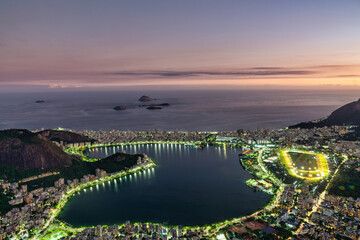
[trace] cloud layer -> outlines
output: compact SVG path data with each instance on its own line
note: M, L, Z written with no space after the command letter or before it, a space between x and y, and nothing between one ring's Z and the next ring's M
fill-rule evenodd
M299 70L281 70L281 68L258 68L261 69L268 69L261 71L226 71L228 72L220 71L148 71L126 72L128 71L110 72L104 74L123 76L144 76L165 77L183 77L206 76L219 76L224 77L229 76L227 77L242 76L269 76L292 75L307 75L316 73L315 71Z

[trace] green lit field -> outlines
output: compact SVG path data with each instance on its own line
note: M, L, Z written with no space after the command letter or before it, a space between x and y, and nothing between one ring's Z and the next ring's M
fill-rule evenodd
M307 152L303 151L281 150L280 155L283 162L291 175L298 178L315 181L320 180L329 175L327 163L325 158L322 154Z
M318 159L317 155L313 154L306 153L302 152L288 152L288 154L291 158L293 163L293 166L297 168L298 169L303 169L316 170L318 167Z

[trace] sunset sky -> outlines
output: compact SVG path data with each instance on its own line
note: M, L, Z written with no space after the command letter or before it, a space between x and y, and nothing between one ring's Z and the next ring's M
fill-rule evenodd
M227 0L223 1L205 0L158 1L154 0L110 0L104 1L82 0L41 1L37 0L0 0L0 86L64 88L85 87L102 87L132 85L265 85L360 85L360 1L305 0L299 1L279 0L275 1L263 0Z

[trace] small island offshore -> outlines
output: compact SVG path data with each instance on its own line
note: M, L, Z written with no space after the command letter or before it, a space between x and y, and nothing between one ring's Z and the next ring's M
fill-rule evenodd
M139 108L144 107L149 110L159 110L163 108L161 107L167 107L171 105L168 103L159 103L157 104L143 104L138 106ZM148 96L142 95L138 100L138 101L143 102L152 102L158 100L153 98L152 98ZM114 110L119 111L127 110L128 108L127 106L119 105L113 108Z
M338 119L337 114L345 112L350 116L357 116L358 107L352 107L359 102L355 102L336 111L325 119L278 130L259 129L222 132L172 131L98 131L86 130L82 131L60 130L30 131L23 129L0 130L1 198L1 216L0 239L226 239L336 239L358 239L360 220L360 171L359 132L356 119L343 123L332 124L331 119ZM139 145L145 149L150 145L154 145L155 149L165 147L180 149L192 148L196 151L204 151L210 146L215 146L221 149L230 148L237 152L237 159L227 159L227 161L237 161L251 176L246 181L248 188L268 194L271 198L267 204L258 210L234 218L199 226L173 225L156 222L125 222L117 224L77 227L73 227L59 219L59 215L69 200L81 192L89 191L93 188L115 182L138 177L157 168L156 159L152 159L145 153L130 154L123 150L117 151L125 146L136 150ZM96 152L99 148L113 152L105 157L90 157L89 152Z

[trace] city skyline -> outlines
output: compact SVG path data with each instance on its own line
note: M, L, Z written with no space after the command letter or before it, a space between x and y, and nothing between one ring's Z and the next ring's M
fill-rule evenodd
M156 1L110 1L103 3L92 1L72 1L50 2L37 0L31 2L21 1L17 2L1 0L0 6L0 86L6 87L35 88L96 88L117 86L196 85L204 86L219 85L288 85L292 86L333 85L357 86L360 74L360 34L357 30L360 23L359 1L316 1L289 2L285 1L230 1L226 2L206 1L184 1L178 2Z

